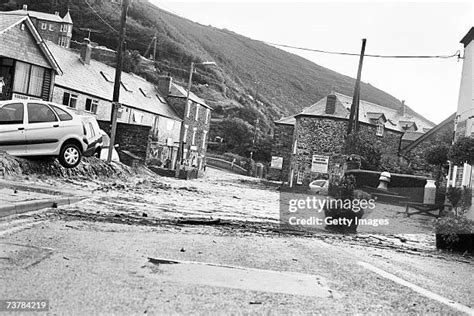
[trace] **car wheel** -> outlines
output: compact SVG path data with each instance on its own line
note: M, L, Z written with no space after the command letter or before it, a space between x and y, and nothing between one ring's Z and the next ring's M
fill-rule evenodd
M75 167L81 162L82 154L79 148L76 144L72 143L67 143L62 147L59 158L59 161L63 167L68 168L73 168Z

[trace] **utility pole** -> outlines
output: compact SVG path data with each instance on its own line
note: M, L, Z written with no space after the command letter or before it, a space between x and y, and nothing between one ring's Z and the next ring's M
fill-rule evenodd
M363 63L364 53L365 55L366 38L362 39L362 44L359 62L357 77L355 85L354 92L348 126L347 135L351 134L353 130L353 126L355 131L359 131L359 114L360 92L360 87L361 75Z
M257 126L259 123L259 118L257 118L256 122L255 120L254 133L252 143L252 147L250 155L250 160L254 159L253 158L254 149L256 138L257 130Z
M119 101L122 68L123 50L125 36L126 20L130 0L122 0L122 7L121 22L119 36L119 40L117 60L114 85L112 105L111 122L111 134L107 162L110 163L112 158L112 154L115 143L115 139L117 126L117 118L118 110L120 106Z

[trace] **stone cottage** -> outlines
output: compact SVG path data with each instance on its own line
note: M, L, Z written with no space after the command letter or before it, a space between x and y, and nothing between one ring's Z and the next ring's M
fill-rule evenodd
M274 145L272 152L272 166L269 173L269 177L276 180L287 181L291 184L302 184L306 185L313 180L328 173L328 169L332 168L335 163L334 158L342 153L348 125L352 97L334 92L312 105L306 108L299 114L281 119L275 122ZM397 157L400 149L402 139L406 133L423 133L433 127L433 123L418 114L401 102L399 108L395 109L365 101L360 99L359 117L360 132L364 138L379 147L383 156L388 157Z

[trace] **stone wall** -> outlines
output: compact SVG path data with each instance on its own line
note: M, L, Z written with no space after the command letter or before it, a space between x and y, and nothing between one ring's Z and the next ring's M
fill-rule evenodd
M297 183L298 175L303 185L307 185L312 181L318 178L328 177L327 175L311 172L312 158L313 154L329 156L329 173L333 169L338 169L342 167L339 157L343 154L343 148L347 131L347 120L338 118L309 116L297 116L293 141L297 143L297 151L296 155L292 155L291 164L294 173L293 175L294 179L293 183ZM383 136L376 136L376 125L360 124L360 132L363 137L368 140L375 146L379 148L383 156L388 157L397 157L402 133L385 129Z
M282 169L269 168L268 175L268 179L272 180L281 181L287 181L290 167L290 163L292 151L293 135L294 129L294 125L282 124L275 124L271 155L274 156L283 158L283 162Z
M125 150L139 157L139 158L144 163L147 157L148 145L151 126L135 125L123 123L118 123L117 127L115 143L119 145L118 150ZM109 121L98 121L100 128L106 132L110 136L111 125Z

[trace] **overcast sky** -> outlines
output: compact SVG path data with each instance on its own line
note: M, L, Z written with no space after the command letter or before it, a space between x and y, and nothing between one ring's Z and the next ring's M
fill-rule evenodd
M149 0L161 8L202 24L228 29L253 39L274 43L325 50L360 53L361 38L367 38L366 54L408 55L452 55L459 49L463 55L463 48L459 41L467 33L474 21L474 1L459 2L455 1L437 2L419 1L415 2L393 1L362 2L358 1L331 2L315 1L230 1L222 0L214 2L193 0L179 1ZM462 60L453 59L391 59L365 58L361 81L367 82L406 102L413 109L436 123L440 122L456 111L462 65ZM325 67L355 78L357 71L358 57L338 56L288 49L284 49Z

